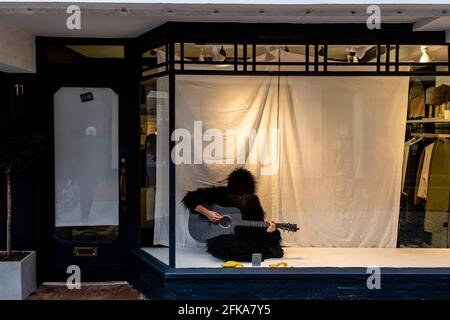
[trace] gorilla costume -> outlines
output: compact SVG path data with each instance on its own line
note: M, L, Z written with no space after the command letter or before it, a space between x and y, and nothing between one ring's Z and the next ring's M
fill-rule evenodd
M255 178L247 169L239 168L231 172L227 179L227 186L201 188L194 191L187 192L182 201L185 207L194 212L194 208L198 205L209 206L215 204L225 207L236 207L241 210L243 220L265 221L265 215L258 197L255 193ZM239 226L235 228L234 234L217 236L207 241L207 249L209 253L218 258L224 260L251 261L253 253L261 253L263 260L269 258L281 258L283 255L283 251L280 245L281 238L280 231L276 229L273 233L268 233L265 228L255 228Z

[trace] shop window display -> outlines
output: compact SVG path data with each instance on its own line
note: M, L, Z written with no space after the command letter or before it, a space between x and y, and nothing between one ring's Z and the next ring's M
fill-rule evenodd
M448 251L428 252L437 255L425 260L424 248L448 248L449 167L448 136L449 110L446 78L442 76L424 76L403 74L422 67L424 50L407 50L400 46L382 46L369 61L342 61L343 66L337 65L336 60L348 58L351 46L329 46L328 56L315 54L321 46L300 46L294 50L286 50L284 46L248 46L259 65L253 70L253 58L249 57L241 68L254 71L273 72L273 75L219 75L212 72L239 70L234 64L237 56L241 59L241 47L221 63L206 63L200 68L212 74L176 74L174 87L175 129L171 137L175 147L161 159L162 163L175 162L176 194L161 193L161 200L155 212L155 231L168 219L170 197L175 197L175 230L161 229L153 234L152 245L167 246L171 232L176 234L176 267L221 267L225 261L234 257L208 253L208 240L203 243L193 236L189 217L195 214L209 216L183 204L183 198L191 191L214 186L226 186L228 174L238 167L248 169L256 179L256 191L267 221L296 225L301 229L296 232L281 232L284 257L277 258L262 254L263 267L283 261L294 267L358 267L370 263L393 267L424 266L447 266ZM318 71L345 71L347 64L359 64L356 71L368 73L360 76L308 76L276 74L280 71L305 71L306 61L314 63L317 56ZM398 69L399 74L392 76L369 76L370 72L381 70L376 61L388 70ZM169 149L169 139L158 134L155 143L163 150ZM168 177L169 168L156 166L155 189L159 187L158 174ZM163 261L161 248L152 248L144 245L146 252ZM194 59L186 58L183 70L198 70L198 63L188 64ZM203 208L225 216L211 207L215 201L206 198ZM181 63L181 45L174 54L176 64ZM198 53L194 47L183 47L192 56ZM448 57L440 55L436 64L447 63ZM269 53L272 61L286 64L282 66L266 63ZM236 254L235 259L249 262L253 256L240 257ZM164 63L165 51L158 55L158 64ZM402 258L397 249L405 249L408 259ZM393 59L404 64L388 66ZM161 129L168 131L167 122L161 124ZM404 52L409 52L411 59L406 60ZM258 227L265 233L268 225ZM443 66L433 65L435 72ZM323 65L326 57L331 66ZM441 52L433 47L433 52Z

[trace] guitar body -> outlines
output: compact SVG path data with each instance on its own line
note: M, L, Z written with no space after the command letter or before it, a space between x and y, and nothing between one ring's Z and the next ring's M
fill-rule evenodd
M193 239L199 242L205 242L209 239L213 238L220 235L233 234L234 232L234 226L229 222L237 220L242 220L242 215L239 209L235 207L223 207L215 204L212 206L208 207L208 209L220 213L224 218L221 222L217 223L212 222L204 216L200 214L193 212L189 212L189 232Z
M196 241L203 242L220 235L234 234L234 226L240 226L265 228L269 225L264 221L243 220L241 212L237 207L223 207L215 204L207 207L207 208L220 214L223 218L218 222L212 222L204 216L195 212L190 212L189 217L189 232ZM297 232L299 229L296 224L286 223L276 223L277 228L284 231Z

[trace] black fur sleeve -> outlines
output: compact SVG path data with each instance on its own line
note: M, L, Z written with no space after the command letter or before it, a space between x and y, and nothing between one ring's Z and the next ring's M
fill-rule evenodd
M246 196L245 204L243 210L242 214L244 220L249 220L264 221L265 217L264 211L259 200L258 196L252 194Z
M243 218L246 220L254 220L265 221L265 214L259 199L256 195L252 195L248 197L246 202L245 209L243 213ZM271 233L266 232L266 228L260 228L262 229L247 230L246 233L251 233L255 237L261 239L265 244L267 246L279 245L281 239L281 235L278 229Z
M210 187L208 188L200 188L194 191L190 191L186 193L186 194L182 200L183 205L188 209L193 211L197 205L211 205L215 203L221 202L222 198L226 195L226 187Z

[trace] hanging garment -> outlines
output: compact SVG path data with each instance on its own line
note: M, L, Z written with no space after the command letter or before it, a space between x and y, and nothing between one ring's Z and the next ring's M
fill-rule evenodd
M419 179L421 171L419 167L421 156L426 145L430 143L424 139L419 140L409 145L409 152L406 167L406 173L403 192L401 199L400 222L398 236L398 244L401 245L409 246L413 245L421 247L429 245L430 241L430 235L428 232L424 232L424 220L425 210L423 200L419 199L419 203L415 204L416 191L418 187L418 180L416 185L417 174L419 171Z
M437 100L436 92L436 88L434 87L428 87L430 88L426 89L426 104L429 105L434 105L438 103Z
M425 148L421 173L418 187L417 196L418 197L425 200L427 199L428 185L429 179L430 165L433 152L433 150L435 143L432 143Z
M411 145L415 140L415 138L408 140L404 145L403 159L402 172L402 193L406 195L405 190L404 192L406 174L407 170L409 155L409 150Z
M418 211L418 205L422 201L416 201L416 198L419 180L422 167L423 159L422 155L425 148L427 144L425 140L420 141L409 146L408 160L406 166L407 167L405 179L404 194L406 195L404 205L403 203L402 208L408 211Z
M429 174L428 193L427 197L425 219L424 227L426 232L441 233L444 227L444 223L448 221L450 190L450 141L446 140L447 141L437 141L434 145Z
M425 152L425 148L424 148L420 155L420 158L418 168L416 174L415 186L414 195L414 205L416 206L424 203L424 200L418 197L418 193L419 185L421 178L422 171L424 159Z
M409 110L408 114L410 118L414 118L423 117L425 116L425 91L422 82L418 81L415 81L411 86L411 88L409 92Z

